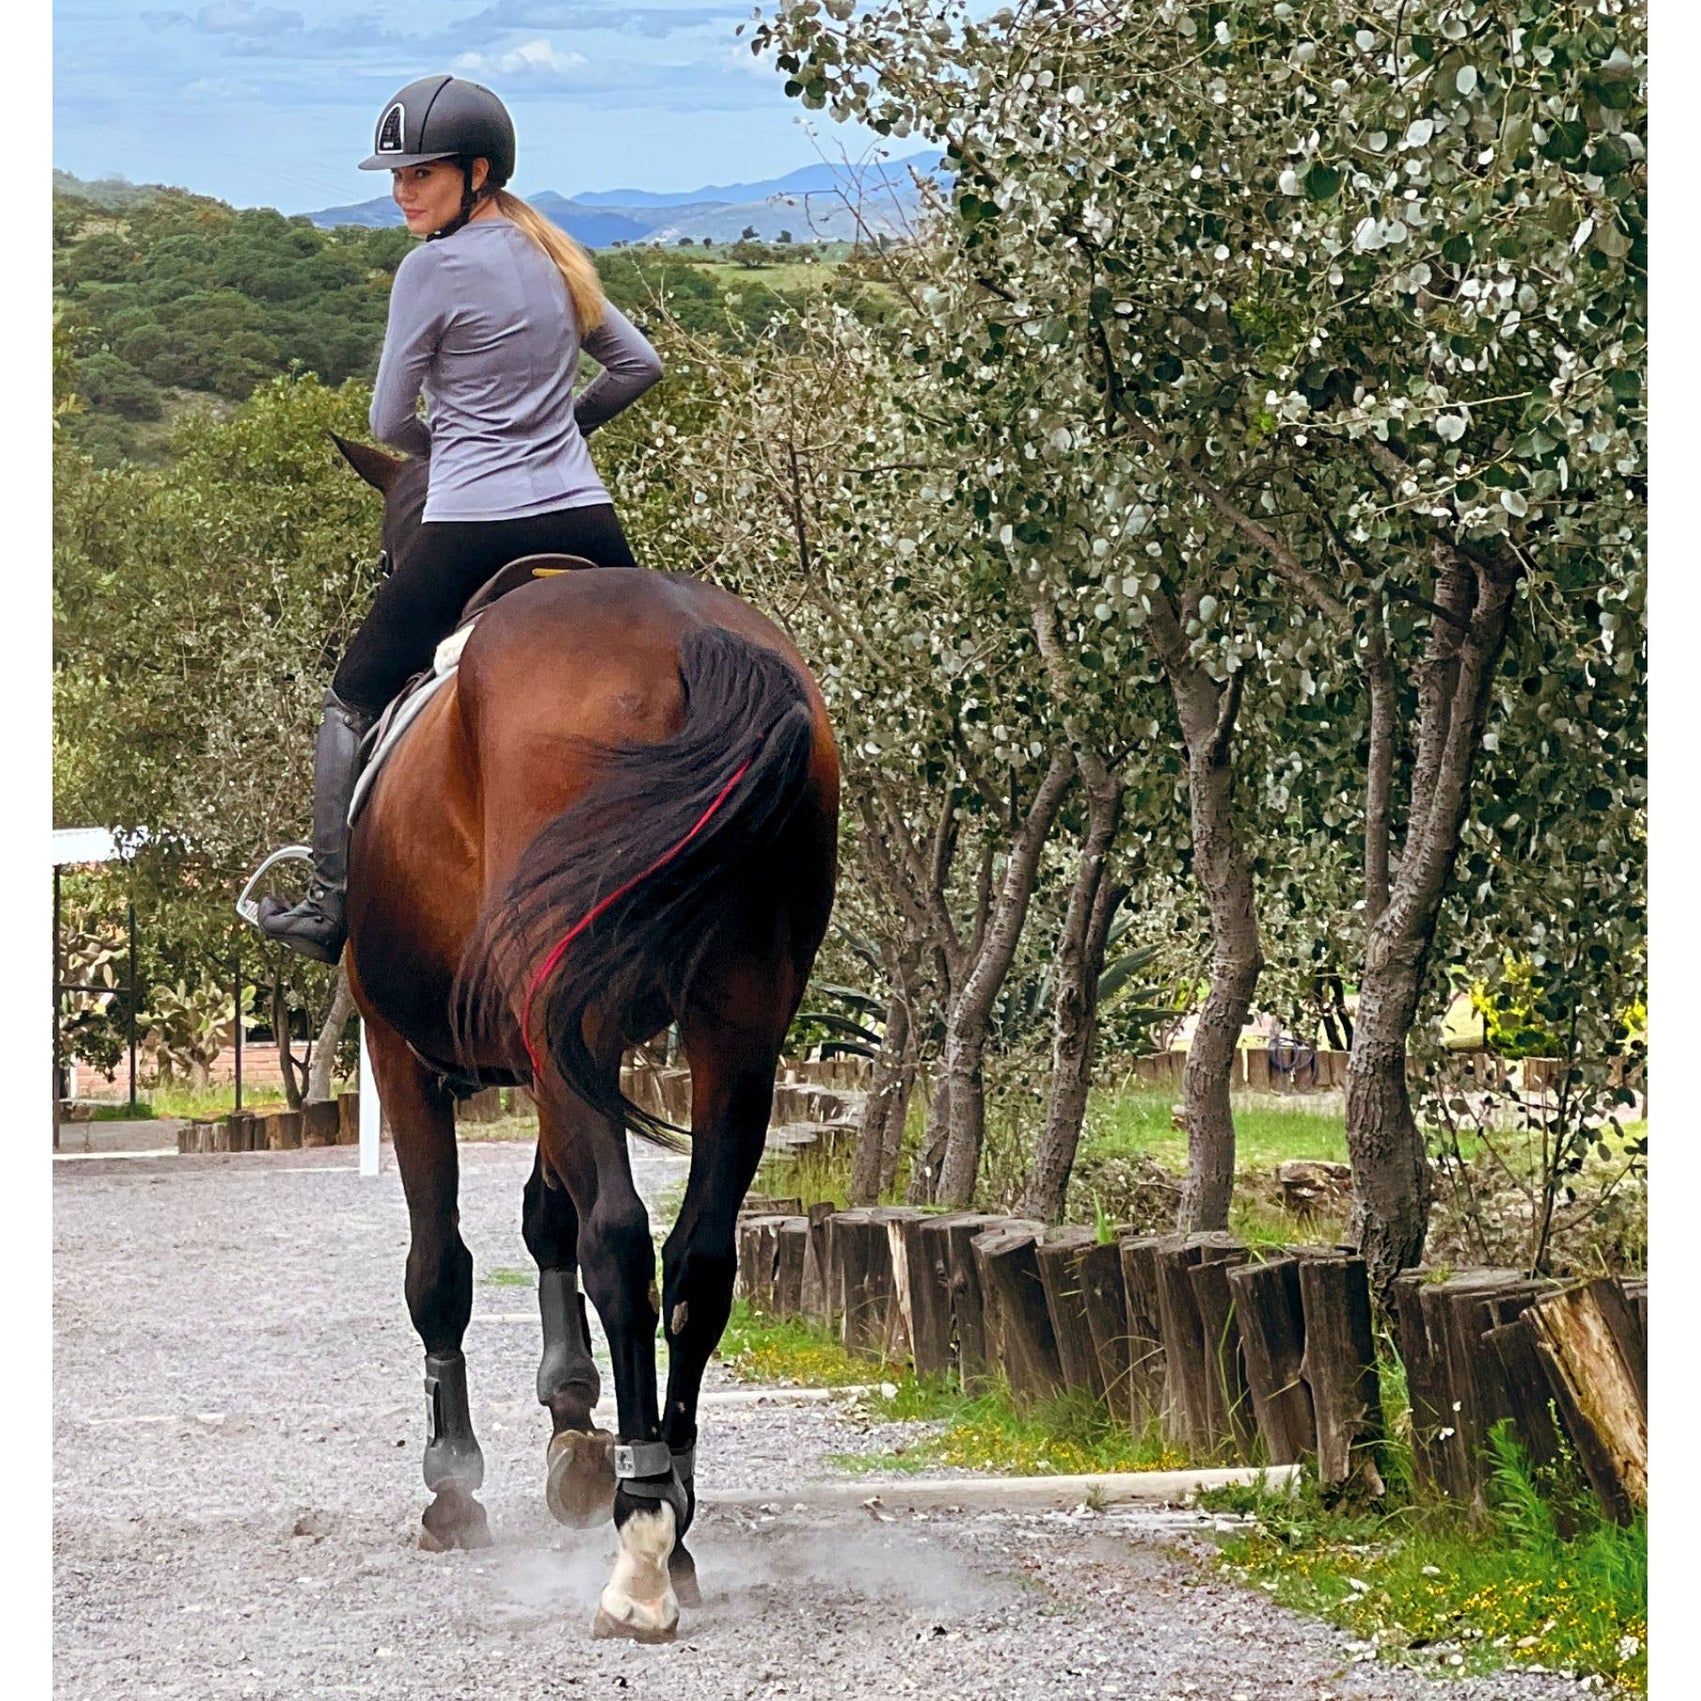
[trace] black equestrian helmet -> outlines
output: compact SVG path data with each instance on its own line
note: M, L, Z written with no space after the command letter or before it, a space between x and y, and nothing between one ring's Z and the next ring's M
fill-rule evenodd
M512 121L500 98L483 86L448 75L422 77L403 88L387 102L377 123L373 154L359 164L362 170L383 170L454 157L470 160L481 156L489 161L489 187L499 187L511 179L516 159L516 138Z

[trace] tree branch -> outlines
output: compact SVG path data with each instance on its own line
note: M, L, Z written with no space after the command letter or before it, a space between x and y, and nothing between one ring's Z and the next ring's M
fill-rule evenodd
M1235 728L1244 690L1245 670L1237 668L1231 675L1220 697L1217 716L1206 754L1210 765L1214 767L1225 761Z
M885 825L876 819L873 790L859 788L856 794L856 806L865 828L864 847L867 855L898 905L917 929L926 937L938 937L942 917L917 890L893 851L892 840L897 834L888 832Z
M1195 470L1172 459L1162 438L1121 398L1117 400L1123 418L1139 438L1162 457L1174 473L1198 493L1244 537L1264 551L1280 575L1313 606L1335 622L1345 625L1349 618L1346 606L1317 574L1303 564L1290 546L1225 495L1218 485Z
M1389 650L1381 610L1373 610L1367 625L1367 639L1362 665L1370 691L1370 720L1364 828L1365 844L1364 888L1367 925L1374 925L1389 903L1394 726L1397 708L1395 668Z
M788 438L786 446L789 463L791 504L801 577L806 580L811 576L811 559L803 510L801 478L795 441Z
M957 841L957 816L955 801L948 786L934 835L928 868L928 893L942 904Z
M1004 809L1004 798L991 784L978 760L968 746L955 713L953 710L950 728L952 741L965 774L977 793L995 814Z

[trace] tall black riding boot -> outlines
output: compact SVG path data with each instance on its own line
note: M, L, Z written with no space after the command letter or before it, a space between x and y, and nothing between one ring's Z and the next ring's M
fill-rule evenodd
M345 908L349 810L356 778L359 746L371 722L328 689L315 749L315 790L312 834L313 872L306 899L290 908L273 896L260 901L257 919L264 933L308 957L331 965L339 961L345 940Z

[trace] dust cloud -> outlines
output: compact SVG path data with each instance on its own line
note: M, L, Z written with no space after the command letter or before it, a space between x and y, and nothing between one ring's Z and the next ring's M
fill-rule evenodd
M722 1516L708 1508L688 1538L703 1595L702 1613L722 1623L769 1614L777 1602L838 1600L887 1607L898 1618L919 1614L948 1619L985 1610L1009 1599L1021 1587L1014 1579L981 1572L923 1522L875 1523L865 1513L828 1515L793 1513L772 1522ZM503 1599L498 1610L512 1622L591 1613L610 1575L619 1547L611 1529L564 1539L557 1548L487 1555L489 1577Z

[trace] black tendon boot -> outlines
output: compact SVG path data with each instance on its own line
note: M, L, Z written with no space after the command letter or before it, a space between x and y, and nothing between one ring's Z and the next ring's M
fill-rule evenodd
M274 896L261 900L257 915L259 926L269 936L316 961L333 964L339 961L345 940L345 907L349 809L356 778L359 746L371 722L328 689L315 747L315 789L312 833L313 873L306 899L290 908Z

